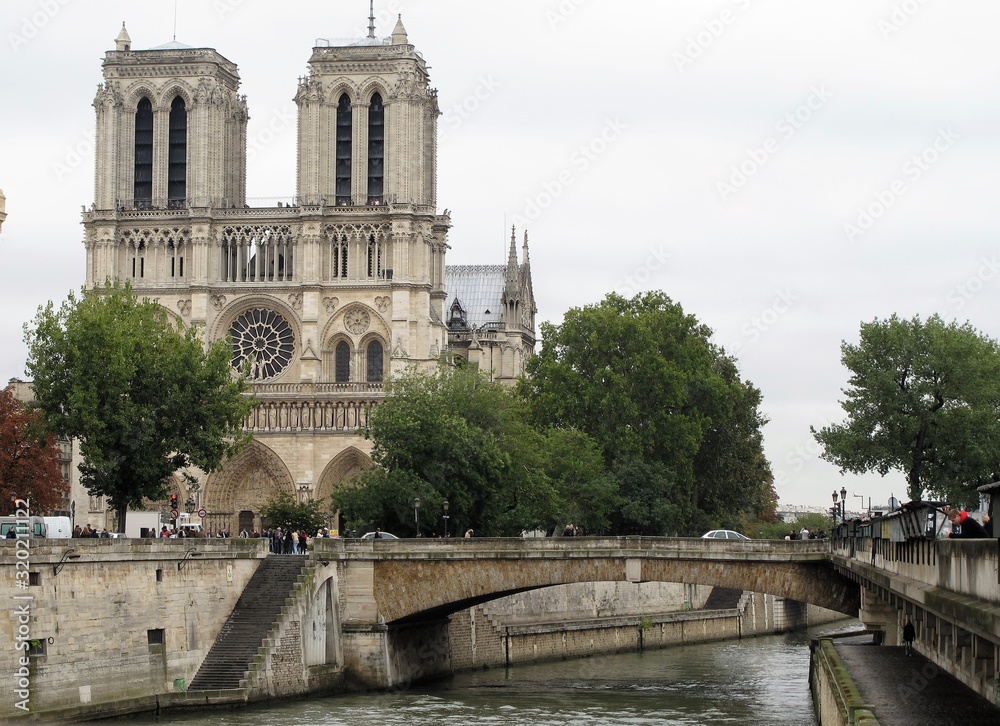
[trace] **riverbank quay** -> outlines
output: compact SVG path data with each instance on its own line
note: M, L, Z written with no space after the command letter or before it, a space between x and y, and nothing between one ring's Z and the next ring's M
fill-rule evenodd
M909 657L902 646L875 645L871 635L837 639L820 638L811 644L810 683L818 721L824 726L962 726L1000 723L1000 709L916 651Z

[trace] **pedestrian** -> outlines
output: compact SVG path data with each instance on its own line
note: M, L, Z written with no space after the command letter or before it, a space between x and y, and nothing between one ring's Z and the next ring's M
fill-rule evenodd
M912 655L912 645L915 638L915 628L911 620L907 617L907 621L903 628L903 638L905 655L910 656Z
M972 517L963 509L952 508L947 511L947 516L952 525L952 530L948 538L988 538L988 534L981 524Z
M474 531L472 528L468 528L464 534L464 538L472 538L474 535Z
M562 534L563 537L574 536L575 532L574 527L572 523L567 524Z

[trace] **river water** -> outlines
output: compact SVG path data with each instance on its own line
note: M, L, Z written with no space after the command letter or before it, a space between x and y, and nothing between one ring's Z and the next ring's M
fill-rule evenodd
M809 638L819 633L858 629L858 622L845 626L844 622L795 634L682 646L646 652L604 656L458 674L444 682L387 693L317 697L231 711L169 712L158 719L129 717L129 723L165 723L192 726L420 726L458 725L563 726L567 724L601 724L607 726L738 724L816 726L808 684Z

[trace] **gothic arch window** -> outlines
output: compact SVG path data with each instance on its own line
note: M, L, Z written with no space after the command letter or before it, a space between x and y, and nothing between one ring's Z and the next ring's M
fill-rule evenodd
M346 235L339 237L334 237L332 248L332 257L331 261L332 265L332 278L337 278L346 279L348 271L348 243Z
M133 194L135 206L140 207L147 207L151 205L152 197L153 141L153 132L154 122L151 102L146 96L138 101L135 116L134 160Z
M184 277L184 263L183 250L181 245L176 243L171 239L168 243L168 251L170 262L170 277Z
M352 165L352 109L349 95L345 93L340 96L337 108L336 121L336 167L335 171L336 179L336 205L351 205L352 183L351 169Z
M377 240L374 234L368 237L367 254L367 276L372 279L384 277L383 258L383 244Z
M187 128L187 118L185 101L178 95L172 102L169 117L168 168L168 205L175 208L185 207L186 189Z
M369 343L366 351L367 363L367 373L366 380L369 382L382 382L384 377L384 349L382 344L379 340L374 340Z
M377 205L383 203L384 183L384 158L385 154L384 139L385 115L383 101L380 94L376 93L372 96L369 108L368 131L368 205Z
M351 354L350 345L344 341L340 341L335 348L335 383L350 382L350 360Z

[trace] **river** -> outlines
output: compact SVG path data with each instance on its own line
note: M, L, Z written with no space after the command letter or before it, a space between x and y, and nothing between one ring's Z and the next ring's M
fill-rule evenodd
M856 621L815 628L808 632L684 646L658 650L461 673L443 682L387 693L317 697L231 711L171 712L159 717L129 717L129 723L183 724L192 726L438 726L443 724L505 726L559 726L596 723L608 726L752 724L816 726L808 684L809 638L817 633L860 629Z

